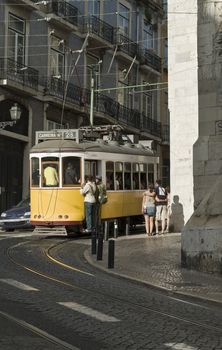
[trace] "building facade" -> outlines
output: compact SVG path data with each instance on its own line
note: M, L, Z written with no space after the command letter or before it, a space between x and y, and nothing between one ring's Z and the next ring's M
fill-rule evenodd
M0 99L1 111L0 122L10 120L9 110L16 102L22 111L20 120L14 125L0 129L0 162L1 166L0 183L0 212L15 204L28 193L29 187L28 153L30 148L35 142L35 131L59 128L76 128L90 124L90 98L91 78L94 77L95 85L93 120L94 124L121 124L127 133L135 135L138 140L151 140L161 145L163 138L163 130L161 122L161 93L159 89L163 84L162 74L163 70L161 57L162 53L161 29L163 14L162 0L127 0L107 1L103 0L83 1L44 1L34 0L8 1L0 1L1 52L0 59ZM135 85L135 89L126 87Z

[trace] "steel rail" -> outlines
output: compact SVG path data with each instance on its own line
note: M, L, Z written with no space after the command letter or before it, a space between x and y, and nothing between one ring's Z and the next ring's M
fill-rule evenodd
M197 326L197 327L221 333L222 331L222 327L218 327L209 325L196 321L191 320L186 318L177 316L171 313L160 311L156 309L146 306L140 304L135 302L125 300L100 291L97 291L97 295L100 295L116 302L127 305L136 307L141 309L144 311L148 311L158 315L185 323L191 325ZM7 249L7 256L15 265L19 266L32 273L52 281L72 288L95 296L95 294L92 290L73 284L64 281L53 277L42 272L38 270L30 268L29 266L20 263L13 258L10 253L18 244L15 246L13 246ZM64 241L55 244L45 250L45 257L49 258L50 253L53 249L57 249L57 247L63 244L68 242ZM77 269L72 266L64 264L62 267L65 269L70 269L78 272ZM56 264L61 265L61 262L53 257L54 258L49 260ZM23 245L28 243L31 241L27 241L19 244L19 245ZM173 299L165 294L164 297L168 299ZM199 303L196 305L200 307ZM155 291L156 294L160 294ZM195 305L194 303L191 305ZM161 293L162 296L164 295Z

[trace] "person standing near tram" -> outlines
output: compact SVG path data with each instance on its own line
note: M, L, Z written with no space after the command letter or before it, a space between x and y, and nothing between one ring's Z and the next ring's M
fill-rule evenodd
M101 213L102 205L106 203L108 199L107 196L106 187L104 183L102 181L102 177L101 175L97 175L96 178L96 204L95 217L95 221L97 230L100 230L101 226Z
M95 213L96 199L95 194L96 196L96 186L94 182L93 181L93 177L91 176L86 176L85 179L85 183L83 183L81 187L80 192L84 197L85 214L86 220L86 228L85 232L92 232L92 231L95 227Z

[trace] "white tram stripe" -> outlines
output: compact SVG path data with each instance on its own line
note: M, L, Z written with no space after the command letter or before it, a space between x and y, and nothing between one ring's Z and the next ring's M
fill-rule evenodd
M198 348L190 346L184 343L168 343L164 344L164 345L173 350L198 350Z
M62 305L73 310L84 314L97 319L98 320L104 322L119 322L120 320L114 317L110 316L107 315L92 309L80 304L73 302L59 302L58 304Z
M11 279L0 279L0 282L6 283L20 289L27 291L39 291L39 290L35 288L28 285L22 283L18 281Z

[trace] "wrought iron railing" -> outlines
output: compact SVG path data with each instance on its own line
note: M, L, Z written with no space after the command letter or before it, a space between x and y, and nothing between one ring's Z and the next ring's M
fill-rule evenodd
M113 118L117 122L126 126L132 127L139 130L142 130L156 136L160 138L161 136L161 123L154 120L148 117L136 110L128 108L108 96L101 94L96 93L94 97L94 111L101 113L105 116ZM64 80L53 77L47 79L45 83L45 93L56 97L71 103L73 103L81 107L86 107L89 111L90 105L90 89L84 89L71 83L67 84Z
M82 97L82 91L80 87L71 83L68 83L64 80L59 78L53 77L49 77L49 78L45 80L44 78L43 83L45 86L45 93L63 100L65 99L68 103L69 102L81 105Z
M142 130L148 132L152 135L154 135L158 137L161 137L161 123L148 117L143 113L142 114Z
M137 55L138 51L138 47L137 43L134 42L127 37L121 34L117 34L117 39L118 49L123 52L127 54L132 57L135 57Z
M36 90L38 89L38 85L39 77L38 72L36 69L32 68L20 63L8 58L1 58L0 61L0 78L3 79L9 79L13 81L17 82L25 86L32 88Z
M107 41L108 42L113 43L114 41L114 27L103 21L99 18L95 16L90 16L86 18L85 18L83 22L83 32L88 32L94 34Z
M139 56L143 64L150 66L150 67L159 72L161 72L161 59L158 55L153 52L153 50L144 48L140 48L139 52Z
M76 26L78 25L78 19L79 13L78 8L77 8L66 1L56 0L51 0L48 5L48 11L52 12L58 16L62 17L64 19L72 24Z

